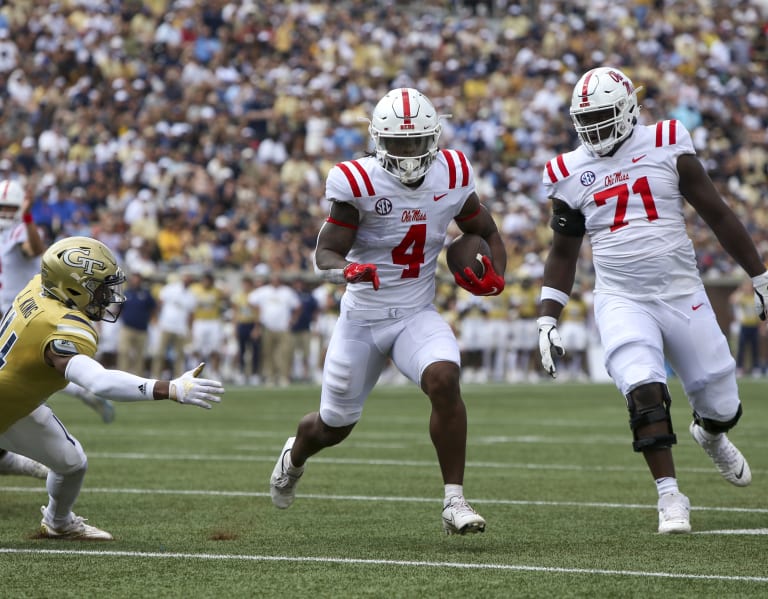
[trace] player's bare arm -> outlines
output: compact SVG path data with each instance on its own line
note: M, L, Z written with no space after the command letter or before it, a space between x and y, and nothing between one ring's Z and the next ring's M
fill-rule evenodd
M501 236L498 231L496 224L489 212L481 203L477 194L473 192L467 199L461 211L455 220L460 230L464 233L476 234L484 238L491 248L492 262L495 272L502 276L505 272L507 261L506 251Z
M346 203L332 201L330 214L321 228L318 238L315 256L315 273L325 280L334 283L357 283L368 282L372 283L374 290L378 290L380 284L376 264L349 263L346 259L346 255L352 247L356 237L356 233L359 222L359 213L355 207Z
M740 220L721 197L701 163L694 155L684 154L678 158L677 165L680 181L679 185L681 193L711 229L722 246L752 278L763 273L766 269L751 238Z
M561 222L571 234L566 234L554 229L552 244L545 266L542 286L552 288L563 292L566 296L570 295L574 283L576 267L580 253L583 236L578 234L579 224L565 222L561 219L577 219L578 215L561 200L553 198L553 221L557 222L559 227ZM564 305L551 299L543 299L540 308L540 316L551 316L558 318Z
M34 200L34 196L30 186L25 190L25 196L20 211L23 221L27 228L27 240L22 244L21 249L25 256L30 258L42 255L46 248L37 226L32 219L31 211Z
M318 237L315 258L316 265L320 270L344 269L347 265L346 255L351 248L354 242L359 221L359 214L356 208L348 203L332 201L329 216L321 228Z

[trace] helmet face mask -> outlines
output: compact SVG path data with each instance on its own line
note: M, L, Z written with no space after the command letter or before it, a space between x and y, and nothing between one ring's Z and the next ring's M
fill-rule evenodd
M570 113L576 131L583 145L596 154L602 156L610 154L616 146L631 134L637 121L639 110L637 99L637 91L629 78L616 68L600 67L587 72L580 79L574 87L571 103Z
M380 100L374 109L369 128L369 132L374 142L376 158L381 166L390 174L405 184L415 183L423 177L431 166L437 155L438 149L438 140L442 129L436 109L428 98L413 88L399 88L390 91Z
M24 198L24 191L21 185L15 180L4 180L0 182L0 230L6 229L16 224L20 221L21 214L21 208Z
M125 276L112 253L102 242L86 237L69 237L61 240L52 245L43 255L41 262L41 278L44 292L69 307L80 311L93 321L115 322L119 317L125 298L123 291Z

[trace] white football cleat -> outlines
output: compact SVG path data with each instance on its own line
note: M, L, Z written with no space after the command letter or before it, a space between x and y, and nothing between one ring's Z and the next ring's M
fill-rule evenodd
M289 454L296 437L290 437L285 443L273 470L270 480L270 491L273 504L280 509L286 509L295 501L295 487L304 471L304 466L292 473L289 473L285 463L286 454Z
M741 453L726 436L723 432L713 439L708 439L706 431L694 421L689 428L691 435L713 461L719 473L729 482L737 486L748 486L752 480L750 467Z
M658 532L662 534L677 534L688 533L691 531L690 518L690 503L688 498L684 495L680 493L670 493L661 496L658 501L658 507L659 521Z
M445 501L442 513L442 519L444 531L449 535L484 532L486 524L485 520L469 505L463 496L454 496L449 498Z
M40 463L24 456L7 451L0 459L0 475L24 475L42 479L46 479L49 471L47 467Z
M86 524L86 519L73 513L71 522L64 527L56 529L51 523L46 521L46 507L41 505L41 511L43 518L41 522L40 531L41 536L54 539L71 540L113 540L113 536L108 532Z

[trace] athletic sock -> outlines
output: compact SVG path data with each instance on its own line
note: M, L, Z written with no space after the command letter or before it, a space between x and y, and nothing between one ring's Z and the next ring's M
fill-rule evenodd
M445 484L445 498L446 500L452 497L457 496L463 496L463 485L453 484Z
M663 477L655 480L659 497L663 495L674 493L679 493L678 483L675 477Z

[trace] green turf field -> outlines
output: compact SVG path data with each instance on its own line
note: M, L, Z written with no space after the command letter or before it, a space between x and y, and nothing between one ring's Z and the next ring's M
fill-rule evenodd
M370 398L361 423L345 443L310 460L295 503L289 510L276 510L269 499L268 480L277 454L303 414L316 408L318 388L303 387L281 390L229 389L222 404L209 411L169 403L117 405L117 420L108 426L77 400L61 396L52 401L56 413L85 446L91 464L76 512L115 535L114 543L82 543L36 539L40 506L47 501L43 481L22 477L0 477L0 594L4 597L295 597L330 598L359 597L768 597L768 385L746 380L741 385L745 416L731 437L750 461L754 480L749 488L735 488L722 480L686 430L691 416L678 386L673 385L673 414L679 439L675 452L681 490L691 498L693 535L658 536L655 489L641 457L631 451L625 406L612 385L556 384L464 387L469 414L469 442L465 494L489 524L484 535L445 537L441 527L442 484L427 430L428 400L411 387L378 388Z

